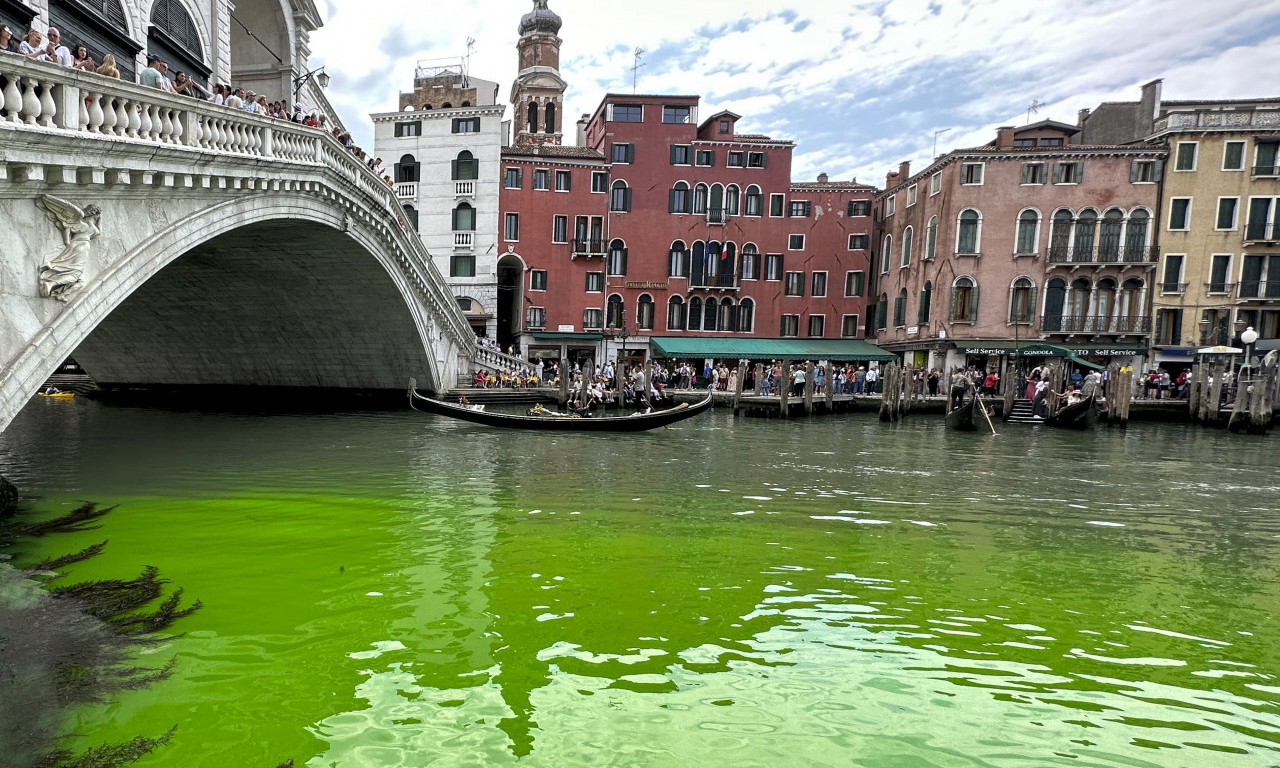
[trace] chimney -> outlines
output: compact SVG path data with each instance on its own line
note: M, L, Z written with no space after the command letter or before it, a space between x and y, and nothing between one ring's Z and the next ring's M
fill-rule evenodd
M817 177L817 183L827 183L829 178L827 173L823 172L825 173L820 173Z
M900 163L898 173L900 178L905 181L910 175L910 161L905 161Z
M900 176L899 172L888 172L886 175L886 181L885 185L886 189L890 188L896 185Z
M1091 113L1090 108L1083 108L1078 110L1077 123L1079 127L1083 128Z
M1010 126L1006 126L997 128L996 143L996 147L1002 149L1014 147L1014 127Z

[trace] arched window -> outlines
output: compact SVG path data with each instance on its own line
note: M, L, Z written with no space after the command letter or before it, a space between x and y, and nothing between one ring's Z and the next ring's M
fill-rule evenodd
M739 306L737 328L737 332L750 333L754 331L754 301L750 298L743 298Z
M914 234L913 227L907 226L904 231L902 241L902 246L900 267L909 267L911 260L911 254Z
M890 256L892 249L892 236L886 234L882 242L882 249L880 261L880 273L885 274L889 273Z
M1035 315L1036 290L1033 281L1026 277L1019 277L1013 281L1010 290L1010 298L1008 319L1009 323L1030 323Z
M918 313L917 324L924 325L928 323L930 319L931 309L931 303L932 285L931 281L925 281L918 300Z
M453 231L474 231L476 222L475 209L469 204L465 202L457 204L453 212Z
M1094 319L1092 330L1098 332L1103 332L1107 330L1107 323L1115 311L1116 283L1114 279L1108 277L1099 279L1095 287L1093 298L1094 306L1092 314Z
M1067 284L1064 278L1055 277L1048 282L1046 286L1044 315L1042 319L1041 330L1045 332L1059 332L1063 330L1063 319Z
M445 102L441 105L441 109L448 109L452 108L453 105L449 102Z
M687 330L700 330L702 318L702 300L698 297L693 297L689 300L688 311L688 321Z
M682 298L678 295L670 297L668 304L667 331L683 330L685 326L685 304Z
M689 271L689 263L690 255L685 243L681 240L677 240L672 243L669 252L669 277L688 277Z
M905 327L906 323L906 311L908 295L906 289L902 288L895 299L893 315L893 323L895 327Z
M968 209L960 213L958 222L957 255L979 255L981 222L979 212L973 209Z
M1086 324L1085 319L1088 315L1092 290L1092 286L1089 278L1081 277L1075 279L1071 284L1068 294L1068 306L1069 317L1064 323L1064 330L1074 332L1083 330Z
M953 284L952 291L951 322L975 323L977 319L979 290L975 282L971 277L963 276L956 279Z
M1064 263L1071 260L1070 244L1074 218L1071 211L1064 209L1060 209L1054 213L1051 229L1048 259L1049 263Z
M535 102L531 101L528 104L528 133L538 133L538 106Z
M606 271L609 276L625 276L627 273L627 261L628 251L623 241L619 239L615 239L610 242L606 262Z
M706 184L700 183L694 187L694 192L692 214L705 214L707 210L709 190Z
M707 243L707 250L705 270L709 285L715 283L711 279L718 275L723 248L722 244L716 241L711 241Z
M610 212L629 212L631 208L632 191L623 180L616 180L611 187L610 208Z
M548 103L544 109L544 119L545 133L552 134L556 133L557 129L556 124L556 105L553 103Z
M706 247L704 241L695 241L692 248L691 263L689 277L691 286L704 286L706 274Z
M1072 252L1073 256L1072 261L1086 263L1092 262L1095 243L1097 224L1097 213L1090 209L1080 212L1075 223L1075 238Z
M1099 244L1099 262L1114 262L1119 260L1123 223L1123 213L1119 209L1113 208L1106 211L1103 217L1100 229Z
M711 184L707 215L709 222L722 223L725 221L724 200L724 188L720 183Z
M736 329L735 317L736 313L734 305L730 299L726 298L721 301L719 311L718 326L719 330L726 331L732 331Z
M932 261L935 259L936 251L938 222L938 217L934 216L929 221L927 227L925 260Z
M654 302L652 296L648 294L643 294L638 298L636 321L636 327L640 330L652 330L654 326Z
M175 70L182 70L193 76L199 83L204 84L210 71L204 62L203 48L197 28L190 15L179 0L156 0L150 14L151 27L148 37L148 53L169 61ZM89 2L87 6L102 9L103 3Z
M617 294L611 294L607 300L606 327L611 328L619 328L623 326L624 322L624 306L622 297Z
M756 245L751 242L743 246L740 265L741 264L739 273L742 280L753 280L758 279L760 270L760 254Z
M452 176L453 180L474 180L478 179L478 161L469 150L462 150L452 164Z
M740 191L737 185L731 184L726 188L725 203L726 214L732 216L738 215L739 211L739 203Z
M1038 243L1040 216L1038 212L1032 209L1026 209L1019 215L1017 227L1015 255L1035 255L1038 251Z
M719 330L717 325L718 313L718 302L713 298L708 298L705 302L705 307L703 325L703 331L715 331Z
M420 165L412 154L404 154L394 166L394 180L398 183L411 183L420 181Z
M1136 209L1130 215L1125 237L1126 261L1134 262L1139 261L1147 261L1148 257L1146 250L1150 219L1150 215L1145 209Z
M412 204L405 204L402 206L404 212L406 225L410 227L413 231L417 231L418 227L418 211Z
M717 285L721 287L735 287L735 269L737 265L737 248L735 242L729 241L724 244L717 272Z
M888 297L886 293L882 293L877 302L875 308L875 326L877 330L885 330L887 323L887 315Z
M744 212L746 216L761 216L763 209L763 197L760 187L756 185L750 185L746 191Z
M1117 331L1121 333L1129 333L1140 332L1144 330L1141 326L1145 315L1142 309L1142 296L1144 284L1140 278L1128 278L1122 284L1120 289L1117 316Z
M683 181L677 181L669 193L669 213L690 213L690 207L689 188L687 183Z

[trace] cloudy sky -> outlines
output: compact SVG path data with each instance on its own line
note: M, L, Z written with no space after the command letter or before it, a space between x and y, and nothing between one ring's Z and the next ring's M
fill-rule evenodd
M938 152L987 142L996 126L1026 123L1029 104L1042 104L1032 120L1048 118L1075 123L1077 110L1107 100L1135 100L1141 83L1163 77L1165 98L1280 96L1280 6L1273 0L904 0L645 0L638 2L551 0L550 7L563 18L561 74L567 81L566 118L593 111L606 92L631 92L633 50L643 48L637 92L700 94L703 117L725 108L744 116L738 130L795 140L794 180L810 180L820 173L878 184L901 161L927 162L937 133ZM462 58L469 36L476 41L470 67L473 76L501 83L500 99L505 100L516 71L515 47L519 18L533 7L531 0L317 0L327 24L312 37L312 61L333 76L328 95L361 145L372 146L369 113L395 110L399 90L410 90L416 61Z

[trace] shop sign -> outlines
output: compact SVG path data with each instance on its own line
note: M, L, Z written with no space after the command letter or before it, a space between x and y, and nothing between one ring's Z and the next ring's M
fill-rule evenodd
M575 326L571 324L561 324L557 326L557 332L575 332Z
M628 289L657 290L668 290L668 282L652 281L627 281L624 286Z

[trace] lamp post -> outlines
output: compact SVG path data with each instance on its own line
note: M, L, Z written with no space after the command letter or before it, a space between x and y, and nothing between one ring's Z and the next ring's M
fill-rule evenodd
M1245 365L1252 369L1253 365L1252 356L1252 350L1253 344L1258 340L1258 334L1252 326L1248 326L1240 337L1245 346Z
M324 70L323 64L322 66L298 76L293 79L294 84L293 99L295 108L297 105L297 97L303 85L313 78L321 88L327 88L331 78Z

